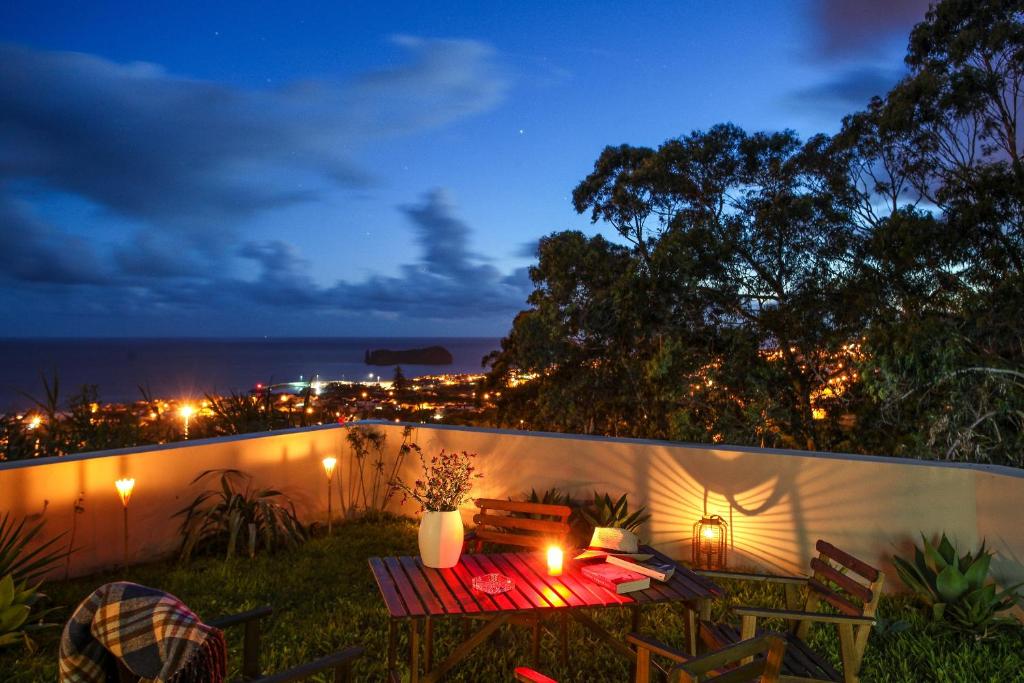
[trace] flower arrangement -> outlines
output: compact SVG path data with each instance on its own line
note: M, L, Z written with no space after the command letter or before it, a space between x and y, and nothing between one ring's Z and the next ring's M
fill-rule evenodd
M455 511L468 498L472 485L472 480L484 476L475 472L475 468L472 464L475 453L463 452L447 452L443 450L439 455L431 457L429 465L421 451L417 451L424 471L423 477L410 486L400 478L392 479L391 486L393 490L403 492L403 504L411 498L420 504L423 510L436 512L441 511Z

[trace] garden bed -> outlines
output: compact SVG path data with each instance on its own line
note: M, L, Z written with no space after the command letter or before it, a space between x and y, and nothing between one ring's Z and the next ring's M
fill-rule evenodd
M375 522L357 522L336 526L332 538L315 538L293 551L247 559L198 558L186 565L168 562L133 567L125 571L48 584L43 589L62 609L56 617L63 622L79 601L104 582L123 579L157 587L175 594L207 619L270 603L276 612L265 624L262 663L265 671L277 671L353 644L363 645L367 652L356 664L356 680L383 680L388 616L366 564L367 557L416 553L416 528L407 520L389 519ZM881 626L873 631L860 678L867 683L890 681L1024 681L1024 637L1018 629L980 643L924 622L903 598L884 598L880 606ZM628 666L604 647L596 647L582 631L572 627L570 649L580 654L566 668L560 664L555 640L544 638L541 669L560 681L628 680ZM507 627L448 677L453 681L508 681L515 666L529 663L529 634L527 629ZM11 647L0 652L0 680L12 683L51 682L57 679L58 629L39 638L39 649L33 655ZM681 646L682 623L678 613L657 606L644 612L643 631ZM747 587L723 582L733 603L780 604L782 598L763 586ZM460 636L458 627L442 622L434 635L438 654L454 646ZM608 627L622 634L629 625L627 612L610 608L594 614ZM837 642L832 632L821 629L813 635L817 644L837 661ZM240 642L231 640L231 667L238 667ZM894 619L903 619L910 625L903 631L891 627ZM400 652L406 647L405 634L401 629Z

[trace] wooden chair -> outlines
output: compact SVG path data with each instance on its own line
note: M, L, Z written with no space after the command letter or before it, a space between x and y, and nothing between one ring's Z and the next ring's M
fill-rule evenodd
M764 636L744 641L718 651L699 657L694 657L663 644L656 640L637 634L630 634L627 639L636 649L635 683L649 683L653 665L652 656L662 657L674 663L668 674L669 683L747 683L754 680L763 683L774 683L778 681L780 669L786 647L785 640L774 636ZM532 669L518 666L514 671L516 680L525 683L558 683L552 679Z
M788 646L782 665L781 681L842 681L846 683L856 683L882 590L884 575L877 569L820 539L815 545L819 555L809 563L813 574L810 578L747 574L723 571L698 571L703 575L714 578L750 580L783 584L786 588L786 609L765 609L750 607L736 607L731 611L740 616L741 625L715 624L703 618L700 625L701 640L710 648L716 649L754 636L757 632L757 618L779 618L791 624L787 632L778 634L786 640ZM842 671L837 671L825 658L807 646L806 639L813 623L835 624L839 639ZM806 587L807 596L802 608L797 604L797 588ZM817 611L823 602L829 604L836 612Z
M347 683L352 680L351 663L363 653L363 647L348 647L311 662L271 675L263 676L260 665L260 643L261 637L260 620L272 614L273 610L269 605L244 612L215 619L205 623L223 630L237 626L243 627L243 647L241 671L241 681L252 683L289 683L303 680L326 671L333 671L333 683ZM119 677L120 683L138 683L141 679L132 673L118 661Z
M474 517L476 528L466 535L464 550L468 552L481 552L487 544L541 550L551 545L564 546L570 532L569 518L573 512L569 506L494 499L476 499L478 512ZM534 666L539 665L541 631L543 627L543 616L532 614L511 618L509 623L532 628L531 655ZM561 614L560 619L560 642L563 662L568 660L568 628L567 615Z

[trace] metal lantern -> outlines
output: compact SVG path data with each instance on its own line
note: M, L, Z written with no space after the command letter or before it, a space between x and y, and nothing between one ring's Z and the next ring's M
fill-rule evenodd
M703 516L693 527L692 554L692 562L694 567L706 569L723 569L726 565L727 542L728 536L728 525L721 516L717 515Z

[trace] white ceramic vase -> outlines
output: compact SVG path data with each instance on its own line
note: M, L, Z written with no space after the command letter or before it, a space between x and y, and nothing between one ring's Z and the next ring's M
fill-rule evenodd
M464 539L462 518L459 511L425 511L419 524L418 540L420 555L424 565L433 568L449 568L456 565L460 557Z

